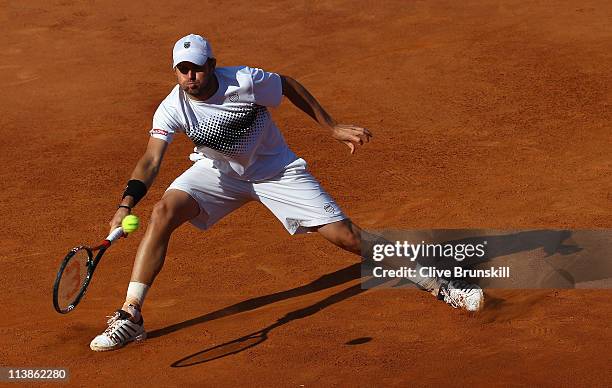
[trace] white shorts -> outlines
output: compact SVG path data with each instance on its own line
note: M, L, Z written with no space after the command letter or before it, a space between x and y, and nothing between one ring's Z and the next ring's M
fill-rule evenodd
M343 220L347 218L336 203L323 189L317 180L309 173L306 162L302 159L298 159L290 164L280 173L274 177L263 181L251 182L240 180L222 173L214 167L209 159L202 159L196 162L170 185L167 190L175 189L186 192L197 201L200 207L200 215L189 221L195 226L204 230L209 228L225 216L248 202L253 200L261 202L279 219L290 234L309 232L309 228Z

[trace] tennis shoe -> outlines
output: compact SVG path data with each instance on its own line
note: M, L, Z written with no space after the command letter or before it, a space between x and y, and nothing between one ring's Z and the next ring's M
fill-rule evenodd
M449 281L445 281L440 287L438 295L438 299L442 300L454 308L461 308L472 312L479 311L484 305L484 294L482 290L478 285L469 283L463 280L453 280Z
M108 328L101 334L97 336L91 341L90 348L95 351L108 351L117 349L122 347L128 343L134 341L140 341L146 339L146 332L144 328L144 323L142 315L137 323L131 321L132 315L121 309L115 312L114 315L108 317Z

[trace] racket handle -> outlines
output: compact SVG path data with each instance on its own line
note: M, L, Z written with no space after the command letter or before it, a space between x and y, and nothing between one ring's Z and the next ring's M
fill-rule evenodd
M109 242L109 245L116 240L124 235L124 233L122 227L117 227L117 228L113 230L105 240Z

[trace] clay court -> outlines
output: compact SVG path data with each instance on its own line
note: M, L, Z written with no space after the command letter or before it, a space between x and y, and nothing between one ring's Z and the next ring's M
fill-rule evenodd
M478 315L453 309L416 289L362 290L358 259L314 235L290 236L264 207L254 202L235 212L205 233L185 224L172 237L165 266L148 296L144 311L149 339L114 352L93 353L88 342L105 328L105 318L122 304L142 230L112 246L99 267L86 297L74 312L62 316L53 310L51 292L57 266L70 247L103 239L132 169L146 144L154 110L176 83L171 70L171 46L182 35L198 32L211 40L220 66L249 65L291 76L305 85L337 120L370 128L374 140L353 154L287 101L271 112L292 149L309 162L310 169L356 224L367 229L495 228L500 229L604 229L612 227L612 139L610 125L612 118L612 3L605 1L526 2L522 1L354 1L226 3L208 1L146 4L37 0L25 2L1 1L0 128L2 135L2 243L0 247L3 316L0 327L0 358L3 367L68 367L71 385L114 386L132 383L166 386L575 386L610 386L611 309L609 289L486 290L488 303ZM191 142L180 135L170 147L156 183L135 210L145 226L152 208L170 182L190 165Z

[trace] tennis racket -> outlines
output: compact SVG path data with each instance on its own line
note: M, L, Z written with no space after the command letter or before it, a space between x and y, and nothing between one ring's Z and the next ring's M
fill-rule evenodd
M66 314L74 309L83 297L92 278L94 272L100 260L105 252L114 241L125 235L121 226L111 232L107 238L94 247L84 246L77 246L70 250L63 260L58 271L53 288L53 302L55 309L58 313Z

